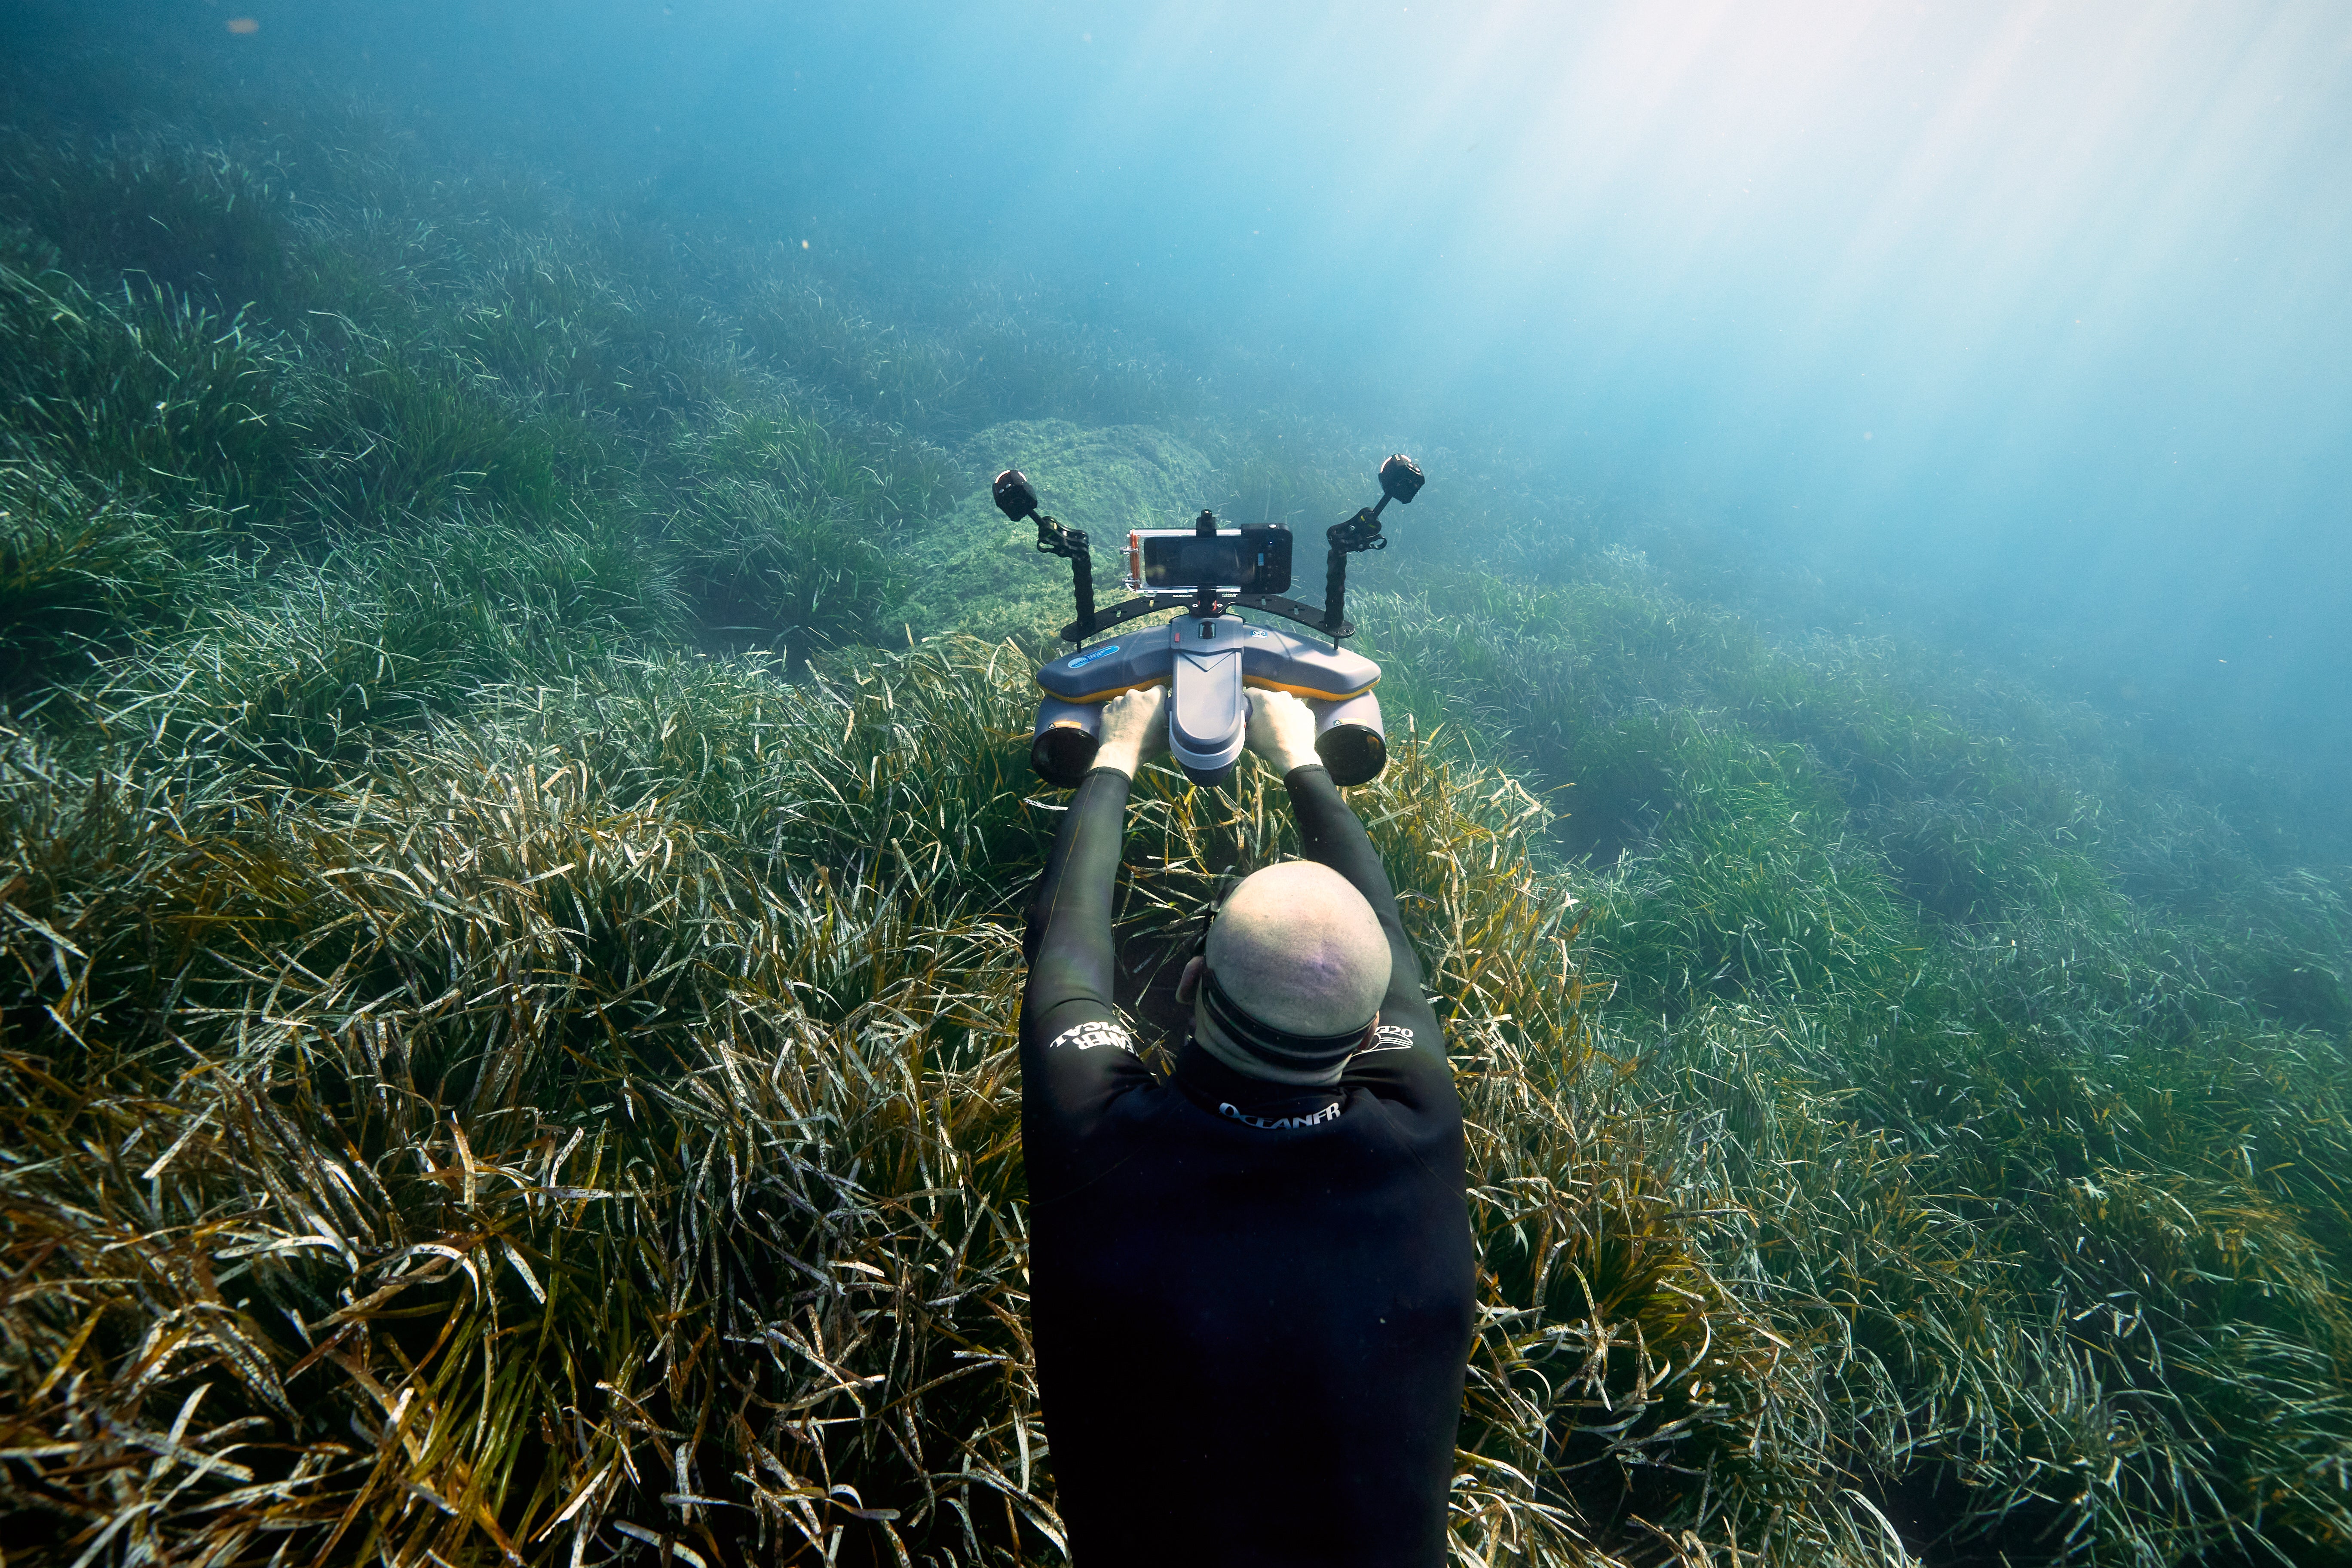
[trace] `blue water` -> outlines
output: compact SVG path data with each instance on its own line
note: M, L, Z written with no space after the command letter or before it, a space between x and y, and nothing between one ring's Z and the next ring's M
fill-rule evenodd
M1316 5L1210 0L1167 4L323 4L210 0L125 10L126 24L254 77L308 73L682 213L717 214L811 247L851 247L911 281L1030 279L1074 310L1172 353L1244 357L1366 437L1481 446L1534 464L1600 517L1664 514L1723 547L1824 574L1840 606L2043 676L2061 691L2315 769L2352 760L2352 9L2339 4L1904 3Z

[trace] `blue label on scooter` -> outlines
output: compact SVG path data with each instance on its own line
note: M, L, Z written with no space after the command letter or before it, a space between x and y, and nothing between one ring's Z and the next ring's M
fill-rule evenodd
M1119 645L1116 644L1068 658L1065 668L1075 669L1098 659L1106 658L1119 651Z

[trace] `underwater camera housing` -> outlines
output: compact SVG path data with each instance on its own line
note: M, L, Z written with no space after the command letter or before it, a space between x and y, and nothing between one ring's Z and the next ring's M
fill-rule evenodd
M1409 504L1426 480L1411 458L1397 453L1381 464L1381 500L1328 529L1325 603L1319 608L1288 598L1293 536L1284 526L1224 528L1204 509L1191 530L1136 530L1129 534L1123 583L1139 595L1098 613L1095 607L1089 537L1042 513L1034 486L1017 469L998 474L992 494L1009 520L1036 523L1037 550L1070 560L1077 616L1060 635L1080 647L1042 666L1035 678L1044 691L1033 731L1032 765L1047 784L1066 789L1081 783L1097 752L1101 705L1124 691L1167 684L1170 750L1189 778L1200 785L1217 786L1228 780L1244 748L1250 687L1290 691L1307 700L1318 718L1317 752L1339 784L1360 784L1378 776L1387 760L1375 662L1339 647L1356 629L1344 615L1347 556L1386 547L1380 515L1391 500ZM1171 623L1087 647L1087 640L1143 616L1171 609L1184 612ZM1242 618L1241 608L1287 620L1317 635L1312 638Z
M1226 596L1284 593L1290 585L1292 536L1286 527L1265 526L1241 529L1219 528L1205 536L1197 530L1139 530L1129 532L1124 583L1129 590L1152 594L1190 594L1202 587L1212 587Z

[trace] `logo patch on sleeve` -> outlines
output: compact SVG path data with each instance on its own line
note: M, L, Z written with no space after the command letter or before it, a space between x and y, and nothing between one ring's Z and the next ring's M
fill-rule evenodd
M1411 1027L1391 1025L1381 1025L1376 1027L1374 1043L1364 1047L1358 1055L1391 1050L1409 1049L1414 1045L1416 1037Z
M1133 1055L1135 1048L1129 1032L1116 1022L1106 1020L1095 1020L1074 1026L1054 1037L1048 1044L1048 1050L1070 1045L1082 1052L1100 1046L1111 1046Z

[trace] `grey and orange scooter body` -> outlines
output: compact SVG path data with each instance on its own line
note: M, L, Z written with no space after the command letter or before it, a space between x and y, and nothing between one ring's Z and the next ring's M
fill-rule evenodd
M1379 665L1359 655L1228 615L1203 619L1187 616L1070 653L1042 667L1036 678L1045 691L1033 734L1032 764L1047 784L1068 788L1082 781L1097 748L1101 704L1122 692L1161 684L1171 686L1168 732L1171 752L1194 783L1214 786L1228 779L1244 743L1248 687L1287 690L1306 700L1318 717L1317 752L1340 784L1362 784L1377 776L1386 763L1385 742L1378 698Z

